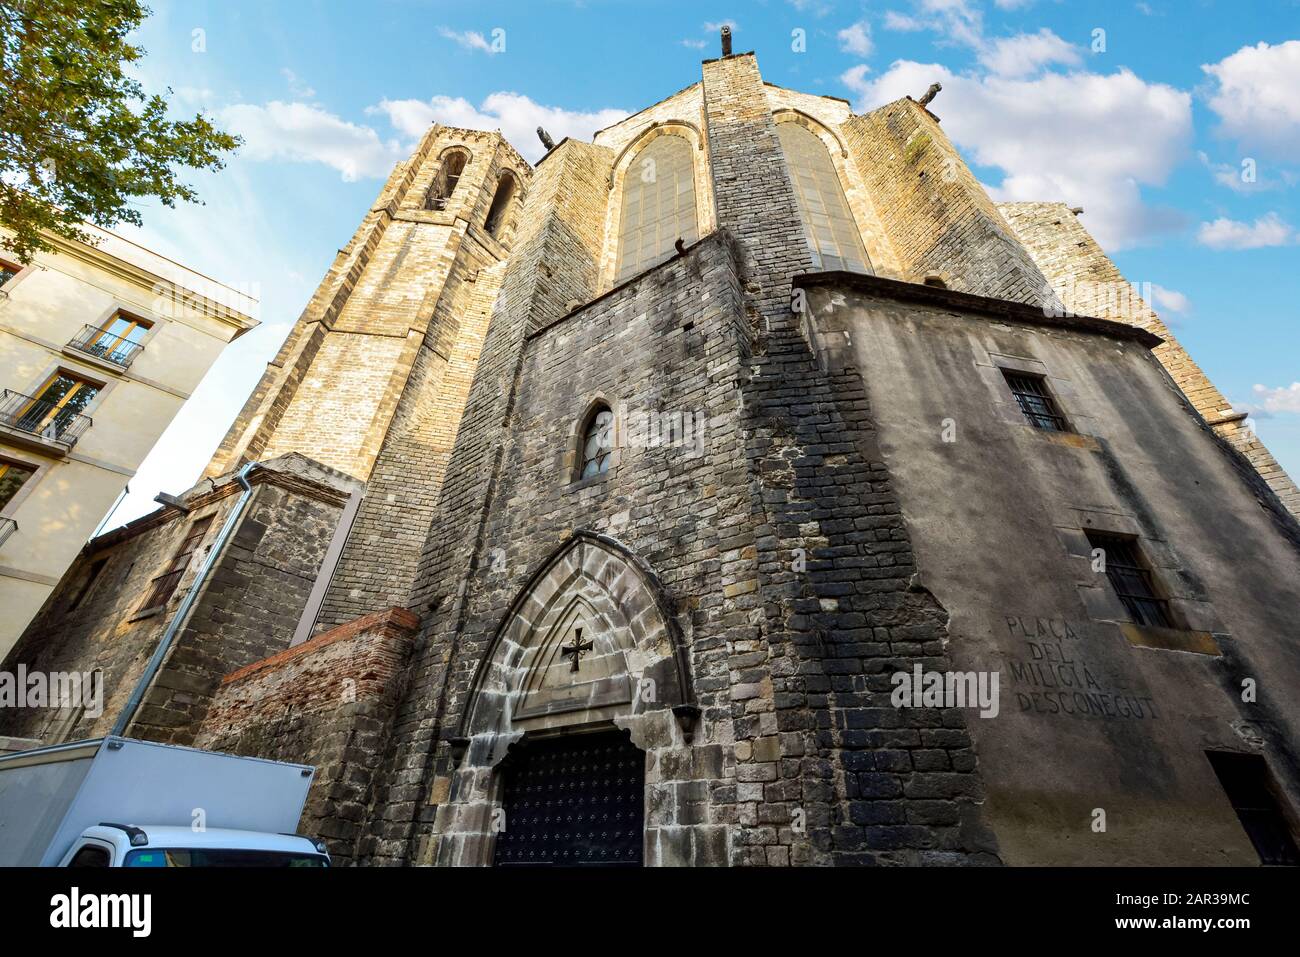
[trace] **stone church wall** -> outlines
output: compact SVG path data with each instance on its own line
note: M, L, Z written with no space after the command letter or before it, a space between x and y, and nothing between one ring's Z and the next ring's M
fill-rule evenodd
M1300 597L1300 529L1286 514L1260 509L1233 451L1200 422L1131 326L1101 334L1051 321L1035 310L922 290L842 275L808 279L810 302L828 366L860 369L881 438L881 459L895 479L916 551L917 585L931 590L950 615L950 654L958 670L1000 674L1000 713L968 721L988 788L987 818L1006 862L1014 864L1087 864L1252 865L1259 861L1206 758L1207 750L1261 755L1291 801L1300 796L1295 750L1300 714L1292 689L1300 682L1300 659L1288 639ZM1176 630L1135 626L1093 560L1088 531L1134 536L1170 606ZM1044 432L1029 425L1008 390L1002 369L1044 375L1073 433ZM1242 693L1248 679L1257 685L1257 701ZM1097 831L1095 808L1104 811L1106 828Z
M1300 490L1245 422L1246 414L1236 412L1142 296L1143 289L1130 284L1085 228L1080 218L1063 203L1009 203L998 205L1019 240L1032 255L1068 310L1081 314L1110 318L1144 327L1165 341L1155 349L1155 355L1207 424L1244 455L1292 515L1300 516Z

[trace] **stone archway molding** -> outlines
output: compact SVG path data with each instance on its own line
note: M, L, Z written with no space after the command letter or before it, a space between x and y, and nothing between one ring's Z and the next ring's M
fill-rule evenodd
M548 728L575 726L662 710L678 713L696 708L684 638L666 593L654 572L619 540L592 531L579 531L561 544L540 564L506 611L477 667L455 736L465 744L482 742L487 748L472 748L479 760L503 757L507 745L541 722ZM570 686L563 682L570 658L561 659L561 646L577 608L589 624L583 640L591 642L588 676Z

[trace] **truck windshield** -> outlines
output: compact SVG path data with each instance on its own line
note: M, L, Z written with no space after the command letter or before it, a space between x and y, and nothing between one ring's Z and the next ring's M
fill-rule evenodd
M328 859L322 855L264 850L205 848L181 849L134 849L127 854L123 867L328 867Z

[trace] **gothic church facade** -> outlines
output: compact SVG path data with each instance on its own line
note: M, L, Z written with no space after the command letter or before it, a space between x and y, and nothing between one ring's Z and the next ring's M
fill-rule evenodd
M1150 308L1140 301L1066 205L993 203L953 148L925 97L855 115L847 102L765 84L754 54L705 61L700 81L583 141L564 139L532 167L499 134L435 126L393 175L334 264L197 485L163 510L89 543L4 666L104 672L109 696L103 715L0 712L0 734L30 741L105 733L117 720L135 736L318 765L302 828L326 836L336 862L375 865L1245 864L1294 862L1300 787L1300 655L1292 626L1300 606L1300 494Z

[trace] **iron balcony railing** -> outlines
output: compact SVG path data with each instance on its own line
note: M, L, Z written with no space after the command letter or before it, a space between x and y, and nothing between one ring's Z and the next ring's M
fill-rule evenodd
M93 423L91 417L60 407L55 403L38 399L6 389L0 395L0 425L64 444L70 448Z
M81 332L68 343L67 347L124 368L129 366L143 349L144 345L113 334L108 330L92 325L86 325Z
M18 528L17 522L13 519L9 518L0 518L0 545L3 545L5 542Z

